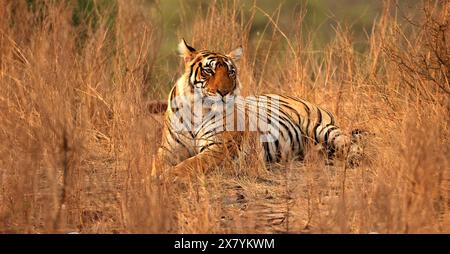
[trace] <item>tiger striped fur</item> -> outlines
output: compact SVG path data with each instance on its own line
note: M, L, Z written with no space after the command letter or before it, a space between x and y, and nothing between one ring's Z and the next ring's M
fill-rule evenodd
M239 60L242 51L240 47L228 54L224 54L203 50L197 51L182 40L179 45L179 51L185 62L185 72L172 89L169 96L165 115L162 144L158 152L159 159L173 166L173 173L181 175L194 168L204 171L222 162L224 156L234 157L237 153L243 138L243 134L252 124L256 127L252 130L265 139L260 140L265 160L270 163L303 158L309 143L322 145L330 155L340 155L344 157L350 153L361 154L361 148L353 141L352 136L346 134L338 127L332 114L328 111L302 99L284 95L270 94L240 98L239 93L240 89L235 62ZM198 101L210 106L194 108L194 104ZM204 116L198 122L194 121L198 114ZM247 121L241 121L243 116ZM261 112L265 113L263 118Z

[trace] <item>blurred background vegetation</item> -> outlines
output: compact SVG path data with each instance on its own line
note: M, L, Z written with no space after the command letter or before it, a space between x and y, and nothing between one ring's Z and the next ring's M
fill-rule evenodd
M234 4L242 4L243 13L239 13L245 18L249 18L255 10L251 30L251 34L256 37L264 30L268 22L268 18L264 15L263 11L270 15L275 15L279 12L278 24L281 30L288 34L292 33L296 24L290 23L295 18L304 15L301 20L305 35L311 32L315 34L314 42L317 47L323 46L333 38L336 28L340 24L345 24L353 33L357 37L365 37L370 33L373 23L382 12L383 1L347 0L322 0L318 1L308 0L283 0L279 1L269 0L247 0L245 1L213 1ZM164 45L163 50L167 53L174 50L180 36L185 36L189 34L177 35L180 25L187 27L195 21L196 17L206 13L211 1L207 0L142 0L144 8L143 12L148 12L153 20L159 21L164 31ZM91 23L95 26L96 20L108 12L109 22L113 23L116 14L117 0L77 0L68 2L74 3L73 24L77 26L87 23ZM408 7L413 8L421 1L415 0L396 2L403 8ZM27 0L30 6L36 9L35 0Z
M382 1L342 0L338 1L328 0L316 1L300 0L286 0L282 1L264 0L258 0L256 1L244 1L243 14L248 18L251 14L255 6L257 7L253 21L251 33L254 37L260 35L265 28L268 22L268 18L264 15L262 11L266 12L267 14L276 16L279 10L280 15L278 20L278 24L281 30L288 34L293 32L297 24L292 24L291 21L304 14L302 25L305 33L313 30L319 32L314 40L318 47L329 41L333 34L333 30L337 23L344 22L352 26L356 33L363 35L365 31L370 31L374 19L381 10L382 6ZM174 31L181 23L180 16L186 16L185 22L189 24L193 22L196 13L201 13L201 9L205 9L208 1L201 1L191 0L187 1L173 0L160 1L161 11L167 31ZM187 9L191 13L179 13L183 9ZM169 43L172 38L170 36L167 38ZM183 8L179 7L184 4Z
M140 2L141 10L148 22L159 26L159 37L157 69L166 71L168 66L176 66L179 62L176 51L179 40L184 37L189 42L194 36L196 20L201 15L208 15L208 7L213 6L221 7L234 6L239 6L240 13L236 13L236 18L241 22L249 25L249 41L271 39L273 29L279 29L289 38L300 36L310 44L309 49L319 52L335 38L336 32L344 30L352 36L352 43L356 52L363 54L368 48L368 37L371 33L374 24L382 14L384 1L346 0L322 0L318 1L308 0L283 0L279 1L269 0L231 0L227 1L213 0L134 0ZM95 30L100 19L107 22L107 27L111 27L110 34L114 39L114 26L118 10L117 0L65 0L73 9L72 22L74 26L79 28L79 42L82 43L89 29ZM159 85L156 89L161 89L163 94L171 87L177 74L162 71L155 73L160 77L152 76ZM420 8L419 0L393 2L403 9ZM29 7L35 11L45 12L44 5L40 6L36 0L27 0ZM279 40L279 51L289 54L285 40ZM226 50L239 45L225 45ZM278 28L274 27L271 22L277 23ZM225 50L222 48L209 48L215 50ZM276 33L275 37L281 37L281 33ZM212 34L220 31L211 31ZM166 85L162 81L167 80ZM255 52L245 52L250 54Z

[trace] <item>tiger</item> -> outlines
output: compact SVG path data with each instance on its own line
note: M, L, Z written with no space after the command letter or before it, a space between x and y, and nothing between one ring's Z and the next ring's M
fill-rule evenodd
M296 159L303 160L309 144L322 146L330 157L339 156L346 158L358 158L362 153L361 148L357 143L355 137L359 134L357 130L348 135L337 126L335 119L331 112L306 100L289 95L275 94L266 94L244 97L240 96L241 84L238 78L238 71L236 64L242 56L243 51L242 47L238 47L227 54L206 50L197 50L182 39L178 45L178 51L184 62L184 72L171 89L166 105L167 106L164 118L161 144L157 152L157 159L170 168L170 173L179 176L187 174L194 169L205 172L214 167L220 165L227 156L233 158L237 156L243 141L244 133L250 129L259 137L258 144L262 150L265 163L274 163Z

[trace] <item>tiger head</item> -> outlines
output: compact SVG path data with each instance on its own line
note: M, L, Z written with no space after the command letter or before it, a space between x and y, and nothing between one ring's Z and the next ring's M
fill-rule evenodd
M242 54L242 50L241 46L226 54L219 53L206 50L197 50L187 44L184 39L178 45L179 54L184 58L185 68L185 72L184 76L187 81L190 91L201 91L201 96L213 100L219 100L224 101L239 95L239 83L237 77L237 70L235 62L239 60Z

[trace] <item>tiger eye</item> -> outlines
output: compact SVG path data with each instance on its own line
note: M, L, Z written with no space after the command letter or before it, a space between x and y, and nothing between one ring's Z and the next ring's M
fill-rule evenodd
M204 75L212 75L212 73L213 73L211 69L207 68L209 69L203 69L202 72Z

